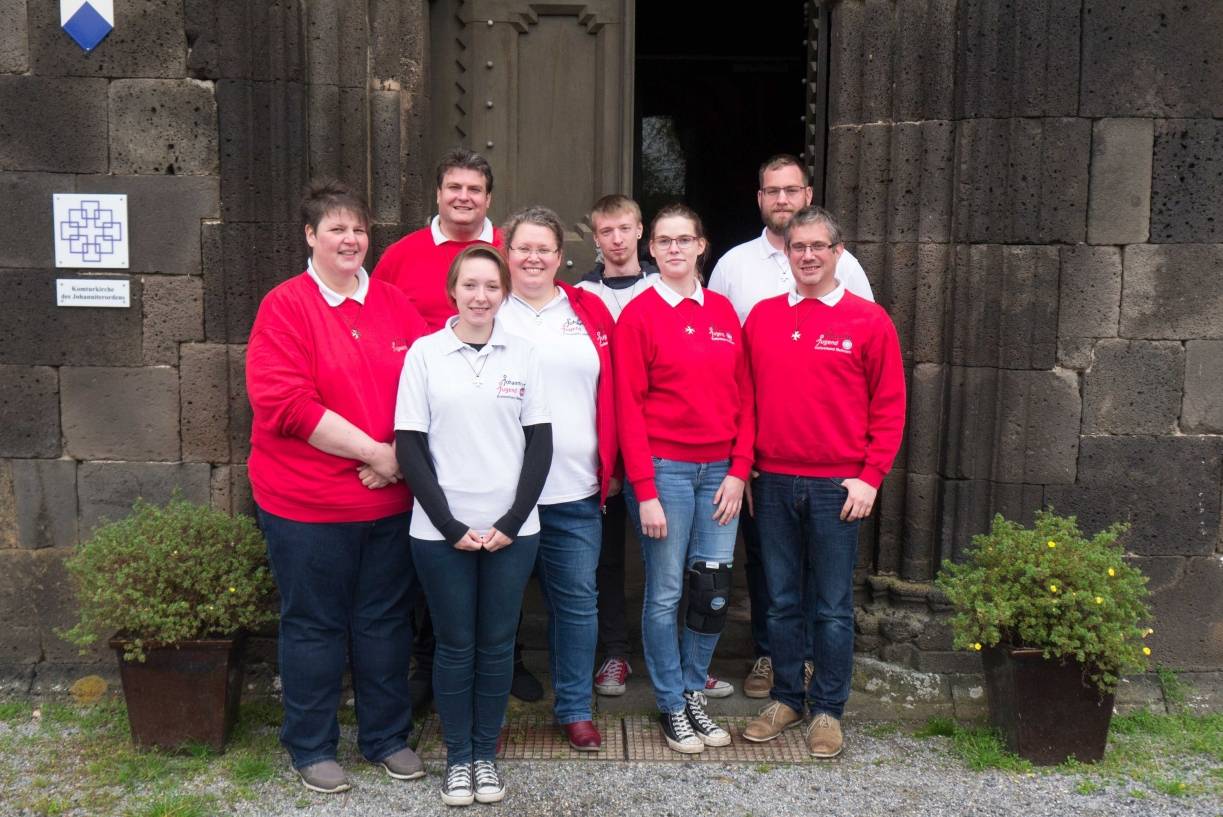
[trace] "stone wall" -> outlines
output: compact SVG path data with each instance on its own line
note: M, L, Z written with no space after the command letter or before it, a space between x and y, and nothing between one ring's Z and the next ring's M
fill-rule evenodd
M869 555L860 646L922 669L973 670L974 657L948 652L950 639L929 584L943 558L955 558L995 512L1026 520L1043 504L1077 516L1092 531L1120 518L1133 524L1125 545L1150 579L1155 611L1154 662L1187 670L1223 667L1223 549L1220 537L1220 490L1223 479L1223 167L1223 88L1212 68L1223 61L1223 7L1212 0L1038 0L1004 5L990 0L842 0L833 4L826 203L846 224L850 241L898 324L910 377L911 408L905 448L888 482Z
M0 617L8 626L0 642L0 685L15 690L54 683L62 671L105 657L99 650L83 658L54 632L71 621L73 605L62 559L104 518L121 516L137 496L163 501L173 492L229 510L252 511L245 466L250 420L243 379L243 345L260 298L270 287L303 269L306 251L296 207L302 185L312 176L337 175L366 191L375 213L375 248L424 220L417 159L425 3L415 0L232 3L221 0L135 0L116 4L116 29L89 55L59 29L58 4L50 0L0 0L0 243L0 284L10 295L0 321L0 541ZM131 281L130 309L56 308L51 196L67 192L125 193L131 227L130 270L105 275Z

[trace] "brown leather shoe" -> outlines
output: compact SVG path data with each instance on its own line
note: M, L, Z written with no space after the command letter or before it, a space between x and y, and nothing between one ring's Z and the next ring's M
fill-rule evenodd
M773 685L773 669L770 656L762 656L756 660L752 668L746 677L743 686L743 694L750 698L767 698Z
M839 720L826 713L818 713L811 719L806 728L805 739L809 754L813 757L824 759L833 758L839 755L843 748L843 736Z
M742 733L744 738L749 741L758 743L770 741L781 735L783 731L801 723L802 718L800 714L785 704L779 701L773 701L761 710L757 717L747 724Z

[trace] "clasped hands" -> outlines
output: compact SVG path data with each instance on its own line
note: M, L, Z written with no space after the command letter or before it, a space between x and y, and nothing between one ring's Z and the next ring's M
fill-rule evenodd
M456 549L468 551L478 551L482 549L492 552L502 549L513 542L510 538L495 528L493 528L482 534L469 528L464 536L453 545Z
M379 489L395 483L403 478L396 458L395 443L379 443L375 448L370 460L359 466L357 470L359 479L366 488L373 489Z

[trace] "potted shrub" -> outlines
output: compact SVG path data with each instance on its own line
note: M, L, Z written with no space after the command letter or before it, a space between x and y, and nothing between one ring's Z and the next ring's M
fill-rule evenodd
M1150 617L1145 576L1126 562L1118 538L1128 527L1118 523L1088 539L1080 532L1075 517L1061 517L1050 511L1038 512L1032 529L996 516L989 533L976 536L963 564L945 562L936 584L953 605L954 646L982 651L990 720L1011 750L1037 764L1057 764L1072 756L1089 763L1103 757L1113 705L1113 694L1121 674L1145 670L1150 652L1142 640L1152 632L1143 625Z
M276 619L269 602L274 588L262 537L251 517L235 516L176 497L163 507L138 500L127 518L101 525L65 563L75 585L80 610L78 623L62 635L82 647L114 633L109 643L116 650L133 739L137 744L170 747L199 742L221 750L235 720L242 679L240 650L243 632Z

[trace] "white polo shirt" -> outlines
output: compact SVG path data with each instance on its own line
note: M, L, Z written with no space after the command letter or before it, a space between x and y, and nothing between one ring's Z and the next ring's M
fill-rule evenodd
M489 341L479 352L461 341L452 329L459 317L453 316L444 328L419 340L408 350L401 375L395 414L395 430L428 432L430 452L440 486L455 518L477 532L484 533L513 505L524 459L525 441L523 426L551 422L545 389L533 344L504 330L498 316ZM412 513L410 536L427 540L445 540L425 512ZM523 536L540 532L538 509L533 509L519 532Z
M588 291L598 296L608 308L614 320L618 319L624 307L636 297L650 288L659 274L655 272L643 275L630 286L619 289L607 286L603 281L580 281L574 286Z
M761 301L790 291L795 285L792 271L786 254L773 248L766 239L767 227L759 237L732 248L715 265L708 285L709 289L724 295L732 302L741 323L745 322L752 308ZM858 260L846 249L837 263L836 278L851 292L867 300L874 301L869 281Z
M553 444L552 466L539 501L539 505L550 505L583 499L599 492L598 467L598 441L596 425L596 396L600 362L593 340L576 314L565 292L557 287L558 296L539 311L513 293L497 314L497 322L510 332L534 343L540 367L544 374L546 391L552 416Z

